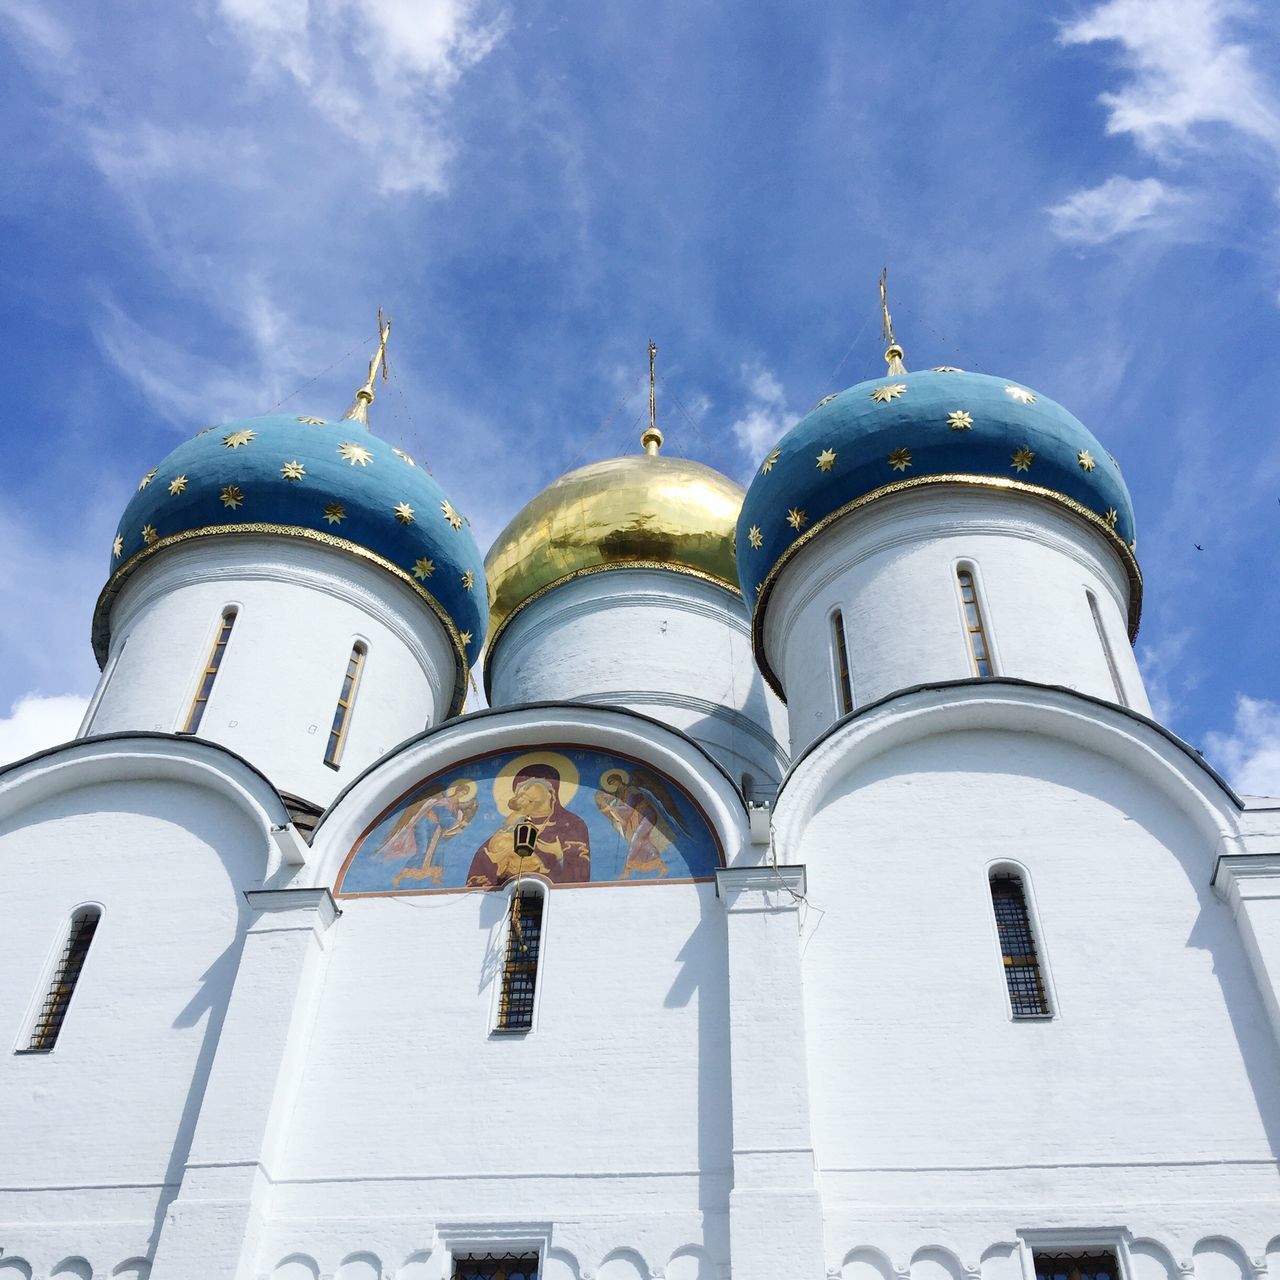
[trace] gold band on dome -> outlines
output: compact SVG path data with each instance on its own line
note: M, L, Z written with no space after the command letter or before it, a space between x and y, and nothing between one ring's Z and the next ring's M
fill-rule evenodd
M945 473L889 483L845 504L823 517L790 544L777 559L761 584L752 614L752 645L757 664L767 683L785 704L787 698L781 682L768 661L763 636L766 606L781 570L807 544L835 521L880 499L933 484L954 484L1018 492L1050 500L1082 518L1105 537L1120 556L1129 580L1128 634L1131 642L1136 638L1139 626L1143 589L1141 572L1133 552L1115 530L1098 514L1074 499L1048 488L1009 478L959 473Z
M455 623L437 599L406 571L384 557L350 540L305 527L254 522L200 527L168 535L141 549L116 569L100 593L94 611L92 629L92 645L100 667L105 663L110 638L109 617L111 606L129 576L149 558L166 548L200 538L224 534L265 535L299 538L351 554L389 573L407 586L430 608L447 632L455 656L455 688L448 716L452 717L460 712L466 697L470 670L465 647Z
M577 569L539 588L509 611L494 628L486 644L486 660L484 670L485 695L487 699L490 693L492 660L498 641L508 627L524 610L550 592L574 580L620 569L665 571L692 577L723 589L737 598L741 598L739 586L702 570L666 561L633 560L609 562Z

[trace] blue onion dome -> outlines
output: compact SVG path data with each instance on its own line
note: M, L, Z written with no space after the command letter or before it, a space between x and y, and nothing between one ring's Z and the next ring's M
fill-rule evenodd
M1130 632L1136 633L1141 597L1132 502L1118 465L1083 424L1059 404L1013 381L947 367L909 374L898 359L886 376L857 384L818 403L768 454L750 485L737 525L737 566L742 593L754 611L753 634L757 656L770 683L782 692L762 653L763 618L776 577L793 556L839 517L885 496L928 485L966 484L1041 496L1074 514L1104 536L1119 554L1130 577Z
M465 674L483 645L488 618L483 562L466 518L456 510L433 477L407 454L372 435L364 421L351 417L339 421L277 413L240 419L206 429L178 447L143 477L116 530L111 555L111 574L95 612L94 645L100 661L106 660L111 602L129 575L165 548L194 539L226 534L287 536L319 543L351 554L390 573L426 602L450 634L459 664L456 701L465 694Z

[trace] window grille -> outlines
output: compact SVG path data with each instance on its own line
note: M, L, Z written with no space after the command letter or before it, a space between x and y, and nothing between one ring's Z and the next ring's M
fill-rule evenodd
M1127 706L1116 661L1102 622L1096 598L1092 591L1086 590L1086 595L1093 620L1106 661L1117 700L1123 705Z
M453 1265L453 1280L538 1280L539 1256L507 1254L455 1257Z
M338 768L366 654L366 647L361 643L356 643L351 652L328 739L324 763L334 769Z
M990 886L1009 996L1014 1018L1044 1018L1052 1014L1043 980L1036 942L1030 919L1022 880L1011 872L991 875Z
M541 891L517 891L512 898L506 954L504 963L497 1024L497 1031L526 1031L531 1029L541 940L543 899Z
M833 644L838 685L840 711L842 715L851 713L853 709L853 698L845 630L841 611L837 610L832 616L833 632Z
M1110 1251L1098 1251L1087 1254L1055 1253L1035 1253L1034 1258L1035 1280L1122 1280L1116 1255Z
M972 660L975 674L981 677L991 676L993 672L983 618L978 600L973 573L967 569L958 569L957 575Z
M233 607L224 611L209 657L203 672L185 724L181 732L185 734L193 734L197 732L223 659L237 612Z
M50 988L39 1010L26 1052L35 1053L48 1053L55 1046L99 921L100 913L97 908L86 907L73 914L68 935L58 962Z

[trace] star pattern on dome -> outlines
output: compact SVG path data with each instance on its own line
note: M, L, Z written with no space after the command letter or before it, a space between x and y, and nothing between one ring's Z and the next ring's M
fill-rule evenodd
M346 508L341 502L333 501L325 506L322 514L326 522L332 525L340 524L346 517Z
M347 441L339 444L337 450L341 457L353 466L358 465L365 466L371 461L373 456L371 452L363 446L357 443Z
M787 523L794 529L798 531L807 523L807 515L803 510L796 508L790 508L787 514Z
M281 477L291 482L302 480L306 473L304 464L297 460L292 460L284 463L280 469Z
M815 411L836 398L839 393L832 393L820 399L809 412Z
M184 473L171 480L168 486L168 491L171 496L176 496L181 494L188 486L188 479Z
M947 419L949 428L954 431L961 431L971 429L973 425L973 419L971 414L963 410L956 410L949 413Z
M459 640L464 647L471 644L473 637L471 631L464 631L459 633Z
M155 467L146 473L139 483L138 487L139 491L143 490L151 483L158 471L159 467Z
M448 523L456 530L462 528L463 519L448 500L443 500L440 504L443 516Z
M156 529L149 523L143 526L141 533L143 539L146 545L152 545L158 540L158 534Z
M326 425L326 420L310 416L298 416L296 420L301 424L310 425Z
M424 581L434 573L435 569L434 563L430 558L422 557L415 562L412 568L413 575L420 581Z
M1096 466L1096 461L1089 450L1081 450L1077 455L1077 461L1079 466L1086 472L1092 472Z
M965 372L963 369L952 366L936 366L932 368L932 372L947 373L961 373Z
M394 510L395 518L399 523L407 525L413 523L414 519L414 508L408 503L403 501L396 504Z
M912 459L910 451L906 448L897 448L890 453L887 460L890 467L896 471L903 472L912 465Z
M250 429L242 429L227 434L223 439L224 446L230 449L234 449L245 446L255 438L256 433Z
M114 538L113 543L113 554L115 558L119 558L122 554L123 548L123 537L118 533Z
M410 466L416 466L416 464L411 456L399 449L393 447L392 452Z
M238 509L244 503L244 494L240 487L230 483L221 489L219 497L224 506L232 510Z
M836 460L837 456L836 452L828 448L824 448L817 456L816 461L816 465L819 470L823 472L827 472L831 470Z
M763 537L762 532L757 525L752 525L748 531L748 539L750 546L754 549L759 549L763 544Z
M870 398L877 403L887 403L905 394L907 388L905 384L885 384L874 389L870 394Z
M1035 394L1024 388L1010 384L1005 386L1005 393L1012 399L1023 404L1031 404L1036 402L1037 398Z
M1118 520L1118 511L1114 508L1109 508L1103 515L1103 520L1111 529L1115 530Z
M461 584L464 589L469 592L473 590L474 584L474 575L473 571L468 569L461 576Z
M780 455L780 449L776 448L771 451L762 464L761 469L761 474L764 475L768 474L776 464Z
M1028 471L1036 456L1035 452L1026 446L1022 446L1015 451L1011 457L1011 464L1014 470L1021 472Z

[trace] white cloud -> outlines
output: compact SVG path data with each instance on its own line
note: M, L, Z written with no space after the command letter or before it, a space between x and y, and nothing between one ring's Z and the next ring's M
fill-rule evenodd
M1183 659L1192 638L1189 630L1167 632L1154 642L1144 642L1138 649L1137 654L1145 688L1151 705L1153 718L1163 725L1171 727L1180 709L1182 696L1196 681L1189 675Z
M1056 233L1065 240L1089 244L1098 244L1138 229L1151 229L1173 207L1183 203L1183 197L1155 178L1133 179L1116 175L1096 187L1075 192L1060 204L1048 209Z
M1206 755L1224 774L1239 793L1249 795L1280 796L1280 703L1239 694L1236 700L1233 729L1230 733L1209 733L1206 738Z
M18 699L12 706L9 716L0 718L0 764L5 764L74 738L86 710L88 698L73 694L46 696L36 693L29 693Z
M799 419L800 415L788 409L783 387L773 372L759 365L743 364L741 372L749 394L748 402L742 414L733 424L731 429L743 450L753 462L764 456Z

